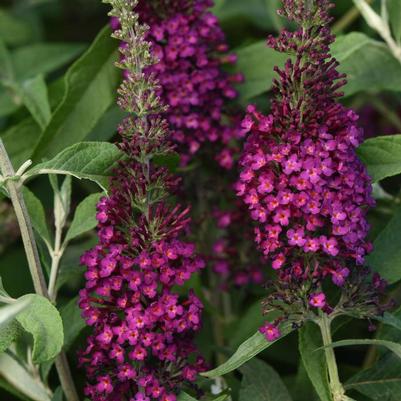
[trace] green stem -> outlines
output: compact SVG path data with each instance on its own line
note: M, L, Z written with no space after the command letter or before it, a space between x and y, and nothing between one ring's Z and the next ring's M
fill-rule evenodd
M15 180L15 172L3 143L0 138L0 166L4 179L6 179L6 186L16 214L27 259L35 290L36 293L49 299L49 294L47 289L46 282L41 265L35 238L30 217L27 210L21 189L21 184ZM55 364L60 380L61 385L65 394L67 401L79 401L66 356L64 352L61 352L56 359Z
M52 301L55 301L57 296L56 285L59 268L61 258L65 249L61 245L62 228L63 228L60 224L56 224L55 231L55 241L54 248L51 253L51 257L52 261L50 273L49 284L48 288L49 296Z
M360 12L358 8L354 6L339 20L333 25L332 30L334 34L338 34L342 32L350 25L360 16ZM368 5L369 4L374 0L367 0Z
M333 348L329 346L332 344L331 327L331 320L326 313L322 313L320 318L318 324L320 328L323 341L324 348L327 366L329 375L330 387L333 399L333 401L343 401L347 399L345 395L345 391L343 386L340 380L336 361L335 354Z

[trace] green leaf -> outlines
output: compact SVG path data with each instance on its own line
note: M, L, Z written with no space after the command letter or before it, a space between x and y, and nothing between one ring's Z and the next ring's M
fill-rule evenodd
M75 212L74 218L68 231L66 235L65 242L66 243L84 233L91 230L96 227L97 223L96 216L96 206L100 199L105 194L99 193L95 193L97 194L92 194L85 198L78 206Z
M59 386L54 393L51 401L63 401L63 391L61 386Z
M0 36L4 42L8 45L13 46L29 42L32 38L32 30L30 26L24 21L14 16L7 12L3 9L0 9Z
M18 92L24 105L25 105L37 123L38 123L42 130L47 126L51 118L51 114L46 83L42 75L37 75L36 77L23 81L18 87Z
M72 43L35 43L28 46L20 47L13 51L11 55L15 73L17 80L21 81L41 74L45 75L61 67L75 58L83 51L85 45Z
M369 173L374 183L388 177L401 173L401 135L392 135L390 136L382 136L366 140L358 149L358 155L367 168Z
M60 312L63 323L64 333L64 341L63 350L68 351L79 336L84 328L87 327L85 322L81 316L81 310L78 305L78 297L75 297L66 304L60 308ZM42 364L41 365L41 373L43 378L47 378L56 359L52 359Z
M4 353L0 355L0 375L13 387L26 396L35 401L51 401L51 398L45 386L37 378L30 375L24 367L22 363L6 353Z
M281 5L280 0L265 0L266 8L267 13L270 18L272 22L272 24L277 32L280 32L284 27L284 19L278 15L277 11L280 7Z
M277 372L263 361L256 359L254 359L242 366L240 370L243 375L242 383L239 396L239 401L291 401L291 397L288 391Z
M289 388L294 398L298 401L304 401L317 400L318 396L310 379L307 372L302 360L302 358L299 363L298 370L295 379L294 385Z
M219 19L222 24L229 23L231 19L235 21L239 20L243 23L248 21L253 25L254 25L265 30L270 30L275 27L275 26L272 20L272 13L268 11L274 6L274 2L270 7L266 7L266 0L248 0L246 3L242 0L219 0L214 2L215 4L212 11Z
M385 324L393 327L401 331L401 319L398 318L398 317L391 313L387 312L386 312L382 315L384 316L380 316L376 317L376 320L378 320Z
M2 324L0 330L0 354L10 347L10 346L17 338L21 331L20 327L16 321L12 321L5 324ZM16 317L15 316L15 315L11 317L12 318ZM20 311L18 309L17 313Z
M230 394L228 393L224 393L226 394L217 395L214 399L213 397L210 401L226 401L230 399L231 399Z
M29 398L21 392L19 391L4 379L1 376L0 378L0 388L4 389L4 390L13 395L20 400L25 401L31 401L31 399Z
M386 90L393 91L397 91L401 90L401 65L393 56L386 45L382 42L374 40L362 33L355 32L338 37L336 41L332 46L332 52L334 57L340 62L339 71L347 74L347 84L344 89L345 96L349 96L359 92L376 92Z
M366 370L359 372L346 382L345 387L346 390L356 390L376 401L399 401L401 393L401 360L393 354L389 353L381 359L372 367Z
M228 373L236 369L270 346L284 337L292 331L291 326L288 322L285 322L280 328L282 335L279 339L273 342L268 342L261 332L257 332L243 343L239 347L236 352L232 355L230 359L218 367L200 375L210 378L214 378Z
M40 200L25 186L23 188L23 195L27 209L31 219L33 227L35 230L45 242L47 246L51 246L52 241L49 229L46 220L45 212L42 204Z
M374 40L359 32L354 32L343 36L339 36L332 46L333 56L337 58L340 63L339 70L348 75L348 83L344 89L345 96L349 96L359 92L368 90L372 92L386 90L401 91L401 65L392 55L384 43ZM241 103L268 91L272 85L272 79L278 76L273 70L275 65L282 66L289 56L268 48L264 40L235 50L238 57L238 61L235 67L236 72L241 72L246 76L243 84L238 86Z
M377 237L374 242L374 248L372 253L367 258L367 264L370 266L391 284L401 280L401 248L399 244L401 221L401 208L398 208L390 221Z
M188 394L184 392L181 392L179 396L178 395L178 400L176 401L197 401L197 400Z
M245 77L244 83L237 87L240 95L240 102L244 104L250 99L267 91L272 87L272 81L276 74L273 69L275 65L283 65L288 56L277 52L267 46L266 41L263 40L238 49L234 51L237 55L238 60L235 66L235 71L238 72L243 73Z
M319 327L315 324L309 321L299 332L299 349L303 364L314 387L319 396L322 401L332 401L327 370L327 366L324 352L321 348L322 344L322 340Z
M29 307L20 313L16 318L23 328L33 336L33 351L32 358L34 363L43 363L55 357L60 352L63 345L64 337L62 320L59 313L55 307L45 298L35 294L28 294L19 299L29 301Z
M7 292L6 291L4 287L3 281L1 275L0 278L0 295L2 296L11 298Z
M37 165L25 173L22 179L24 180L40 174L57 174L70 175L80 179L88 179L94 181L105 190L108 184L108 178L117 161L123 157L123 153L113 144L105 142L83 142L72 146L64 150L52 159Z
M3 41L0 35L0 83L2 83L5 85L13 81L14 76L12 63L11 58L11 56Z
M396 343L391 341L384 340L370 339L352 339L350 340L343 340L331 343L328 347L340 347L344 346L363 345L372 345L383 346L387 348L395 354L401 359L401 344Z
M14 169L18 169L19 166L31 157L33 147L34 147L40 135L41 130L38 125L32 117L29 117L16 124L11 126L8 130L0 134L12 162Z
M17 301L7 305L0 308L0 327L4 326L12 320L29 305L29 300L25 299L19 299Z
M116 41L110 38L110 29L107 27L101 31L91 46L80 59L76 61L66 74L64 79L66 91L62 101L55 111L49 125L42 135L32 158L38 161L43 157L52 157L65 148L84 139L92 130L105 112L115 100L117 84L120 78L120 73L113 63L117 58Z
M78 299L76 296L60 309L60 313L62 318L64 329L64 349L67 351L78 337L80 333L86 326L85 322L81 316L81 310L78 305Z
M398 0L387 0L389 16L390 18L390 22L394 37L398 43L399 44L401 44L401 2Z
M85 271L86 270L84 266L80 266L80 258L83 253L96 245L98 240L96 236L94 235L88 237L85 241L78 241L73 244L70 244L67 248L60 263L59 276L58 274L56 285L57 289L60 289L63 285L67 284L71 284L76 288L82 278Z
M10 93L6 91L0 86L0 117L3 117L8 115L14 112L18 109L19 105L14 102L13 98L10 94Z
M110 141L117 131L118 124L127 116L127 113L123 111L114 103L101 118L97 124L87 138L88 141Z

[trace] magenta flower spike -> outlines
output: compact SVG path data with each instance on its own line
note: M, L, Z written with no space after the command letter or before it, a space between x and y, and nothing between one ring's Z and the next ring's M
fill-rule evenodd
M227 102L235 98L237 93L232 85L243 80L240 74L229 74L222 68L224 64L232 64L236 62L236 55L227 53L228 49L224 34L216 17L207 9L214 5L211 0L164 0L162 1L139 1L139 13L141 20L150 26L147 37L152 44L155 55L157 55L159 62L148 68L147 72L155 75L160 83L159 94L164 103L169 106L165 116L172 131L172 140L179 145L182 163L187 164L205 143L214 143L219 149L215 158L223 168L230 169L234 166L234 150L229 142L242 135L235 124L224 123L224 118Z
M289 319L295 327L307 320L313 320L321 309L332 316L343 313L369 318L381 313L382 309L379 305L379 295L384 283L378 278L368 281L369 270L363 266L366 256L372 249L371 243L366 239L369 228L366 217L368 209L376 204L371 195L371 181L355 150L363 139L363 133L357 124L358 116L337 101L342 94L339 90L346 82L345 76L337 71L338 63L330 54L330 45L334 40L329 27L331 19L328 13L332 5L329 0L297 1L283 0L283 8L279 13L300 26L295 32L283 31L277 39L269 36L268 45L278 51L293 54L282 69L276 67L278 78L274 80L271 114L265 115L251 105L242 124L243 130L248 133L240 164L240 178L236 185L237 194L247 206L251 217L256 222L255 239L258 247L277 274L277 279L268 283L270 294L264 303L266 312L272 309L281 309L284 315L278 320ZM337 304L331 305L328 293L331 284L330 294L339 286L341 295ZM277 337L268 325L261 330L269 341Z
M188 231L190 209L171 204L167 198L179 187L179 179L171 175L166 168L153 163L154 157L171 151L170 136L166 121L161 116L167 109L158 95L160 86L154 75L147 72L158 60L147 39L148 27L140 22L135 9L137 1L108 0L113 8L109 14L120 22L113 36L125 44L120 46L121 58L117 66L125 71L125 78L118 91L118 105L130 114L118 127L123 140L119 145L126 155L114 172L108 196L101 199L97 207L98 233L99 243L81 257L82 264L87 266L85 288L80 291L80 305L84 319L93 328L86 347L80 354L80 363L86 370L88 382L84 394L93 401L174 401L182 387L195 381L198 373L205 368L204 359L198 355L193 342L194 333L201 327L202 304L192 291L185 297L175 292L174 287L182 285L190 279L191 275L204 267L204 263L195 253L195 245L181 239Z

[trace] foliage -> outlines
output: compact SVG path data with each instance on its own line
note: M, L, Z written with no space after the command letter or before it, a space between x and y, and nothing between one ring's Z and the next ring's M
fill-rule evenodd
M11 177L3 170L0 179L0 400L50 401L75 400L60 387L60 357L67 355L79 395L83 399L84 372L77 366L77 351L84 347L87 328L78 308L77 294L83 285L84 272L79 256L95 245L96 207L100 199L108 194L110 176L125 156L114 141L118 123L126 116L115 107L121 74L114 64L118 59L117 42L110 37L106 6L99 0L32 0L28 1L8 0L0 7L0 137L10 158L14 172ZM238 172L221 168L215 160L221 148L211 140L188 162L183 162L180 145L172 152L152 155L154 164L181 176L183 186L171 201L192 204L192 240L208 262L205 272L195 275L179 291L183 294L192 287L205 306L202 329L196 340L201 353L207 357L210 369L197 379L197 388L188 386L178 397L178 401L332 401L325 351L335 349L340 377L349 396L358 401L399 401L401 397L401 327L399 310L387 312L372 323L350 318L344 325L334 323L333 344L324 347L318 326L313 321L300 328L287 323L280 325L281 339L269 343L258 330L263 320L276 320L278 311L262 316L259 304L266 291L261 284L237 282L222 271L216 274L213 244L229 240L218 210L232 210L237 207L230 190ZM398 304L401 299L401 65L396 52L401 46L401 8L399 0L373 0L368 10L363 0L354 1L361 11L349 0L336 0L332 25L337 37L331 49L348 81L340 102L360 113L359 125L365 129L367 138L357 152L372 178L377 206L368 213L374 250L368 257L368 265L389 282L388 296ZM229 74L244 74L244 81L236 86L239 96L228 103L226 112L241 119L247 105L253 102L262 110L269 110L275 66L283 66L289 56L266 47L267 34L277 35L289 23L274 12L281 0L216 0L213 8L238 62L223 67ZM33 288L16 216L12 211L10 185L14 185L27 210L38 252L36 264L40 264L46 287L42 295ZM262 260L249 235L250 222L241 219L231 235L244 241L233 252L237 267L261 265L266 278L271 278L270 267ZM235 163L239 155L243 140L238 137L229 141Z

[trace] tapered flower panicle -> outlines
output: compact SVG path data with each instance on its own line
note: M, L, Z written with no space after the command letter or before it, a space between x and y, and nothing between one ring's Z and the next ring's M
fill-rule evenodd
M373 205L370 179L355 152L363 137L362 131L356 124L358 116L335 100L342 94L337 90L345 83L344 76L337 71L338 62L330 56L329 47L334 40L329 29L331 3L327 0L298 1L284 0L281 14L296 22L301 27L295 32L283 31L278 39L268 38L268 44L279 51L293 54L283 69L275 68L279 76L273 83L274 96L271 115L263 115L253 106L248 106L248 114L243 122L243 127L249 134L241 161L240 179L236 186L238 194L248 206L251 216L257 223L255 230L257 244L278 274L278 279L271 284L279 289L265 303L267 311L273 304L295 320L304 321L309 312L319 309L333 312L322 287L325 277L346 294L360 275L365 256L372 248L366 238L369 228L366 218L368 207ZM377 296L366 303L361 289L361 311L355 303L355 296L349 306L360 314L369 316L377 312ZM347 308L347 297L342 297L340 308ZM370 295L377 285L373 282L367 291Z
M163 114L167 121L172 132L172 140L180 152L181 161L184 165L191 161L195 154L201 154L206 158L213 157L225 170L233 170L236 162L235 155L239 153L236 139L243 138L243 132L233 118L227 105L237 94L232 85L243 80L240 74L231 75L224 71L224 64L236 62L236 57L232 54L227 54L228 49L223 32L220 27L217 18L207 9L214 4L209 0L162 0L146 1L139 1L138 7L140 19L150 26L146 39L152 44L152 50L159 59L158 63L145 70L157 78L160 84L158 93L168 108ZM238 262L240 249L249 245L249 236L238 235L244 223L244 208L237 208L234 194L229 193L227 203L233 206L232 210L210 210L210 220L216 219L218 227L225 234L214 245L209 255L210 262L214 270L222 279L222 287L227 288L232 284L242 285L263 280L260 271L251 261L245 261L242 265ZM222 186L222 191L227 192L227 175L219 177L214 177L213 186ZM119 19L115 17L111 21L112 30L119 28ZM214 204L218 201L213 198L209 200Z
M233 151L229 142L240 136L241 132L234 126L224 122L227 102L237 95L232 85L243 78L239 75L230 75L223 70L223 64L236 62L235 55L227 54L228 49L223 32L220 27L217 18L207 9L214 4L209 0L173 1L164 0L160 1L140 1L140 18L150 26L147 38L153 45L152 49L159 61L146 71L155 75L160 83L159 95L169 107L165 117L172 131L172 139L179 147L183 164L189 162L194 154L206 143L217 143L220 149L215 159L224 167L229 169L233 167Z
M124 44L120 46L121 58L117 65L124 70L125 78L119 89L118 105L130 114L118 127L123 140L120 145L126 156L116 169L110 184L109 196L102 198L97 207L98 232L99 244L82 256L81 263L87 266L85 287L80 293L80 304L85 320L93 329L86 348L80 354L80 362L86 369L88 380L84 393L93 401L175 401L181 388L194 382L198 372L204 369L204 361L197 353L192 340L201 323L202 304L192 291L187 297L181 297L174 291L174 287L183 285L193 273L204 267L204 262L195 255L195 246L180 239L188 230L190 209L172 205L167 198L178 188L179 180L153 161L155 157L170 151L168 123L159 115L167 111L158 94L160 87L155 76L144 71L158 61L151 51L151 45L146 39L148 28L140 22L135 9L138 1L108 0L113 8L110 14L120 22L113 35Z

